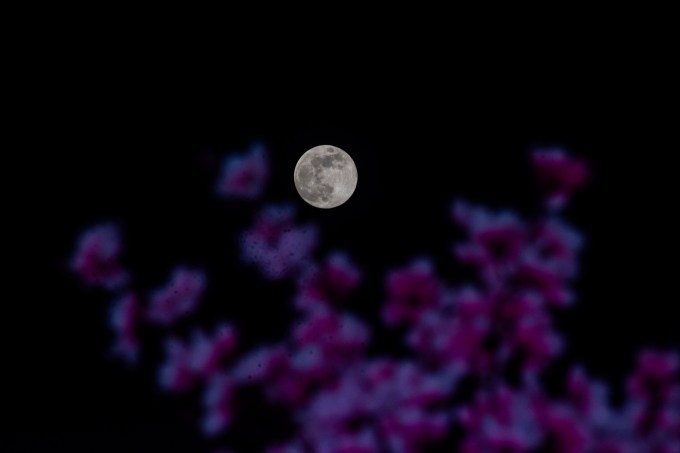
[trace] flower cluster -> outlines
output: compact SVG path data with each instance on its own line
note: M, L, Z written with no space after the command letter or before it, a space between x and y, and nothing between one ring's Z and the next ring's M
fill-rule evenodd
M107 223L95 226L82 234L78 243L76 251L71 261L71 268L87 285L105 288L109 290L115 290L128 283L128 275L122 267L119 261L122 251L119 231L114 224Z
M370 331L366 325L351 315L338 313L328 309L319 309L308 314L290 333L289 337L282 343L264 347L244 356L241 362L236 366L234 374L239 382L261 385L270 402L294 408L304 404L309 398L312 391L322 385L332 383L344 370L360 361L370 339Z
M309 310L322 305L334 307L341 305L358 285L361 279L361 271L351 262L346 254L339 252L334 252L327 257L324 263L317 265L312 265L308 267L298 280L298 288L294 302L295 307L301 310Z
M179 267L174 270L172 277L165 287L156 289L150 297L149 305L146 311L146 317L149 322L155 323L167 326L184 317L190 314L197 309L198 304L205 290L206 280L204 273L199 270L195 270Z
M265 277L271 280L280 280L296 276L308 262L317 245L317 229L312 225L295 225L295 208L289 204L268 206L258 213L255 223L246 231L242 234L241 241L242 258L245 263L254 264Z
M544 192L545 210L533 218L524 218L512 210L495 211L460 200L453 202L450 217L466 238L452 248L452 256L476 271L475 280L453 286L451 275L439 275L435 261L423 255L389 270L385 275L383 305L376 310L381 323L373 325L346 308L362 281L362 272L345 251L333 251L317 262L314 256L320 236L314 224L298 224L293 204L267 204L258 207L252 224L239 237L242 263L255 267L264 280L275 286L283 281L293 282L294 292L289 300L299 317L280 340L241 352L237 347L238 330L226 320L210 333L197 326L187 340L171 332L178 320L192 316L208 286L204 271L177 267L166 286L153 290L146 302L126 286L128 273L119 265L120 241L114 225L99 225L83 233L71 266L87 284L121 292L111 311L111 325L117 333L113 351L132 363L139 357L137 329L160 327L166 355L158 370L159 387L169 392L182 392L201 387L200 431L207 437L221 437L239 415L239 391L247 389L258 391L266 403L288 412L296 431L284 439L268 439L264 434L258 451L273 453L419 453L431 448L468 453L536 453L546 451L569 453L680 453L680 357L676 351L643 350L627 383L628 399L616 409L610 402L608 384L590 377L582 365L574 365L562 379L561 392L548 394L542 381L547 366L565 350L566 342L555 329L552 314L576 301L571 285L578 272L578 258L585 239L559 215L575 191L589 179L586 164L558 149L534 152L532 163ZM270 172L263 146L257 145L246 155L228 155L217 187L219 196L258 201ZM385 329L401 333L411 355L396 357L369 355L371 341Z
M545 201L546 207L554 210L558 210L567 204L573 193L587 182L588 176L588 169L586 165L583 161L573 158L566 153L561 149L558 148L554 149L541 149L533 153L532 158L532 163L545 194Z
M217 374L224 359L233 352L236 346L237 335L235 329L228 325L221 325L213 336L209 337L205 332L198 330L194 331L189 344L185 344L179 339L172 337L165 340L166 360L160 367L159 378L160 386L165 389L175 391L181 391L189 389L197 380L208 379Z
M228 199L232 199L253 200L259 197L262 193L268 180L270 171L268 162L266 149L262 143L257 142L252 144L248 152L243 154L230 154L223 160L222 170L216 185L216 192L218 196Z
M300 437L312 446L312 451L362 451L369 452L384 451L418 451L421 446L445 436L449 421L449 416L441 403L445 401L451 389L451 382L446 376L427 374L414 363L383 359L370 361L349 369L344 373L337 384L320 392L300 411L299 418L302 422Z
M139 350L139 345L137 337L137 325L140 315L139 298L133 293L128 293L123 296L117 301L113 303L109 318L110 325L115 333L116 337L114 341L113 351L115 355L122 357L126 362L133 363L138 360Z

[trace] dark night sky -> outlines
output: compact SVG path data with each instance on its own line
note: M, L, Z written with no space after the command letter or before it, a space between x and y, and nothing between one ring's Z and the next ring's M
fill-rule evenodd
M210 195L219 156L246 148L253 138L263 139L271 151L273 179L264 198L273 201L298 200L292 181L293 164L304 150L321 143L336 144L351 154L359 169L359 184L353 198L341 209L323 212L298 202L300 218L320 223L323 235L322 250L345 248L374 280L361 304L379 303L379 278L387 267L401 265L420 253L434 256L441 272L456 271L447 253L456 233L448 222L448 204L455 195L497 208L512 207L529 215L537 211L538 200L526 157L533 146L560 145L592 163L593 183L576 196L565 217L588 236L577 283L578 305L557 319L569 343L568 358L585 363L592 372L620 385L639 345L680 345L677 317L672 316L678 287L671 247L677 245L677 222L670 219L677 176L671 162L677 147L676 126L665 111L674 95L663 83L616 79L617 70L564 72L559 65L523 78L509 67L503 73L444 73L437 67L424 67L418 79L384 77L389 71L348 70L337 77L312 81L312 77L289 84L277 79L273 70L264 77L213 75L202 85L199 66L190 78L167 76L166 71L110 71L108 66L64 73L51 79L26 114L37 117L20 150L21 173L32 176L16 184L18 215L10 221L20 239L7 238L20 251L16 264L20 293L7 293L2 321L6 348L3 377L9 379L3 411L11 417L1 428L10 451L128 452L193 451L199 437L182 410L193 402L156 392L150 363L133 372L103 356L110 340L106 325L106 294L81 290L76 279L63 270L80 229L108 218L122 221L127 260L143 288L161 280L178 260L206 266L217 288L202 319L209 324L218 316L238 320L251 340L275 337L290 313L274 306L268 320L247 307L249 299L276 296L273 289L246 290L257 279L234 274L233 233L249 223L251 208L218 200Z

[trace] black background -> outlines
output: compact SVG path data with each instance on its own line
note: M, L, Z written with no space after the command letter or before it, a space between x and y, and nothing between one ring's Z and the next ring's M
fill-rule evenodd
M85 58L48 49L31 75L16 117L25 121L14 152L19 162L9 170L11 205L18 213L8 218L12 273L1 319L4 339L2 414L7 418L0 431L4 451L99 452L202 451L207 445L195 430L195 398L167 396L155 390L154 365L161 354L151 347L141 367L131 370L105 356L112 340L106 326L108 294L84 289L66 267L80 230L99 221L113 220L122 225L125 249L124 261L134 273L136 287L144 292L162 282L177 262L206 267L211 288L199 316L179 329L188 329L194 321L208 327L225 318L241 327L246 345L281 337L294 317L281 293L289 287L260 285L255 273L238 266L234 234L248 225L255 208L249 204L218 200L211 192L223 154L245 150L254 138L263 140L271 151L272 175L264 200L295 202L301 220L319 223L322 233L321 252L344 248L364 270L366 289L351 307L370 318L376 316L383 272L422 254L434 257L439 273L456 283L468 275L454 264L448 250L459 233L449 222L448 205L455 195L496 208L511 207L528 216L537 214L540 202L527 157L533 147L559 145L592 164L592 183L575 197L564 217L587 235L575 306L556 318L569 346L564 362L580 362L618 389L641 346L671 347L680 344L674 306L677 301L677 222L672 219L676 207L677 95L662 57L645 55L633 65L624 52L578 61L547 57L548 49L522 61L509 48L468 60L414 52L405 58L395 49L387 62L381 52L376 59L317 62L303 59L294 75L287 70L292 64L262 57L256 67L230 56L228 68L210 58L179 64L168 50L162 63L150 52L135 57ZM361 175L354 197L339 209L321 212L299 201L292 182L292 169L302 151L321 143L331 143L351 153ZM283 423L278 414L265 410L257 414L273 431ZM391 352L391 337L379 338L376 353Z

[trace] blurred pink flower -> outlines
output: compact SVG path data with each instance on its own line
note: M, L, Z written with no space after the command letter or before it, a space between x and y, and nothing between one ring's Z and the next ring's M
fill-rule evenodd
M433 271L432 263L426 259L418 259L406 267L391 271L386 278L387 302L383 305L382 316L385 323L392 326L404 323L416 323L424 313L436 307L443 302L444 290L443 285Z
M298 282L298 288L294 303L298 309L310 309L320 305L338 305L344 302L360 281L360 272L356 266L350 262L345 254L337 252L328 256L322 265L310 266L301 277Z
M539 373L550 361L561 353L563 347L563 343L561 339L554 331L550 318L546 315L536 314L520 320L512 334L510 341L513 348L521 352L522 362L525 373Z
M242 234L241 241L241 256L245 263L255 264L265 278L272 280L280 280L285 278L298 276L300 271L307 266L316 247L318 238L317 228L312 225L294 225L295 210L292 205L269 205L259 212L253 226Z
M468 234L467 240L455 246L454 252L461 261L475 266L479 271L483 281L492 289L505 288L532 292L541 296L549 305L564 306L572 302L572 295L566 285L567 280L575 275L577 268L577 257L583 243L582 236L560 220L551 218L538 221L534 225L526 224L513 213L506 211L498 213L492 213L485 209L457 200L452 207L452 217Z
M242 383L255 383L263 385L266 397L272 402L293 407L304 402L310 395L314 388L332 381L347 368L357 363L361 359L370 339L370 330L359 320L349 315L337 313L329 309L320 308L311 312L292 330L289 342L285 345L277 345L259 349L241 359L234 370L235 379Z
M175 338L166 339L166 358L159 370L159 383L162 389L174 391L183 391L189 389L196 381L208 379L220 371L223 361L235 351L237 337L235 329L229 325L224 324L219 326L213 336L209 337L202 331L195 330L191 336L190 342L187 344Z
M128 273L120 266L119 259L122 251L120 235L116 226L109 223L94 226L84 231L81 235L74 255L70 264L72 270L88 285L101 287L111 290L119 289L127 283L129 278Z
M179 319L184 317L194 312L197 308L206 286L206 278L204 273L199 270L177 267L173 272L170 281L163 287L159 288L152 293L150 297L150 302L146 312L146 319L151 322L163 325L171 325Z
M453 305L451 309L437 310L431 310L424 314L408 333L407 341L424 359L432 361L439 366L450 364L470 372L482 372L489 369L495 360L495 353L484 349L484 342L492 332L492 326L491 318L493 307L493 299L472 287L466 287L453 292Z
M140 309L138 299L136 295L132 293L128 293L114 302L111 308L109 320L111 326L115 333L115 337L113 349L114 353L128 363L137 363L139 352L139 344L136 332Z
M224 159L221 172L216 187L216 191L219 196L229 199L244 199L251 200L259 197L262 193L269 178L270 170L266 151L264 145L260 143L252 144L248 153L240 154L233 154L229 155Z
M563 405L554 403L537 404L536 414L543 434L543 445L555 451L561 453L585 453L591 442L590 432L585 420L581 418L567 407Z
M653 399L659 399L664 400L668 398L674 383L678 381L680 368L680 355L676 352L663 352L649 349L641 352L638 357L636 370L628 380L628 389L632 396L646 400Z
M320 348L325 361L335 361L345 362L360 356L366 348L371 337L370 329L358 319L348 314L343 314L327 309L317 309L306 316L293 330L292 337L298 347L316 346Z
M282 372L289 364L289 354L286 347L282 345L271 345L267 346L262 346L246 354L239 359L233 370L233 375L236 381L241 384L252 383L261 383L273 379Z
M640 352L635 370L628 380L627 387L629 394L629 399L625 407L625 414L629 424L629 431L635 434L641 444L648 446L643 452L672 451L680 446L680 384L678 375L680 356L676 351L660 351L648 349ZM651 447L658 446L658 450Z
M468 237L467 242L456 245L454 249L455 255L464 263L475 265L485 274L490 274L489 277L500 278L497 274L505 272L514 265L523 251L526 239L526 227L515 213L508 211L493 213L480 207L472 206L460 200L453 203L452 215L457 224L466 230Z
M603 382L590 380L581 367L573 367L568 374L566 387L568 400L579 416L590 423L592 427L605 426L612 420L613 413L609 405L608 394L608 386Z
M241 385L256 384L261 385L267 400L272 403L293 407L307 398L313 381L317 377L304 368L304 362L302 367L295 366L293 358L294 350L286 345L271 345L265 347L261 347L241 358L235 366L233 372L234 379ZM306 359L313 363L314 356ZM318 355L318 351L310 350L314 355Z
M581 235L561 220L552 218L537 223L532 229L530 241L524 253L525 258L530 255L532 262L540 264L566 279L574 276L578 269L578 253L582 247L584 241Z
M448 420L445 412L435 408L451 390L449 383L440 376L428 375L412 363L378 360L348 369L334 386L325 388L316 394L299 415L303 434L314 446L323 445L330 439L362 439L361 447L371 451L380 445L373 441L380 438L390 451L419 451L419 447L429 442L440 438L445 434ZM385 451L384 446L376 451Z
M532 155L532 164L538 176L540 185L544 191L546 206L552 209L558 209L562 207L567 203L574 192L585 184L588 178L588 169L584 162L570 156L560 149L544 149L535 151Z
M195 375L190 365L191 359L190 349L177 338L170 338L165 340L165 362L159 367L158 380L161 389L177 392L187 391L193 384L195 380Z
M207 436L212 437L219 435L231 424L233 418L232 409L233 401L235 393L235 385L231 377L225 374L218 373L211 376L208 380L203 396L203 402L204 414L201 423L202 432Z
M587 179L586 165L557 149L534 153L533 163L546 194L547 214L528 222L513 211L493 211L461 201L453 203L451 215L467 236L453 248L456 256L479 272L475 282L452 290L435 274L432 260L421 258L388 273L384 281L386 296L380 314L387 327L405 327L406 342L416 356L412 359L366 358L374 327L351 314L337 311L361 281L361 270L342 253L332 253L318 265L311 260L319 240L316 226L297 224L293 204L269 204L258 212L252 225L240 235L242 262L254 265L267 280L291 279L296 285L293 303L300 316L281 343L261 346L234 357L238 337L234 328L224 323L210 335L196 328L186 342L170 335L165 342L166 356L157 373L160 388L180 393L204 383L200 429L207 437L221 436L234 420L238 388L250 386L262 391L266 401L287 411L298 428L289 441L266 448L268 453L420 453L432 447L467 453L493 453L554 451L564 453L680 453L680 356L675 352L643 351L627 384L629 396L620 409L609 404L606 384L590 379L580 367L570 368L561 396L550 396L541 387L546 368L562 351L564 345L554 326L551 308L567 306L574 298L568 284L577 273L583 237L555 214ZM83 233L71 266L87 284L121 290L128 279L119 264L120 242L116 228L106 223ZM206 285L204 272L177 267L167 285L154 291L142 318L167 327L196 310ZM261 195L270 172L264 148L256 143L247 154L227 157L216 190L220 197L252 200ZM134 293L125 293L111 305L110 323L116 334L115 352L128 362L138 359L139 301ZM463 438L450 446L448 436L453 431Z
M528 296L534 296L545 303L549 306L558 307L565 307L570 305L573 301L573 294L567 286L564 278L559 269L556 269L539 260L535 259L533 255L526 255L518 265L516 269L507 279L504 283L507 288L518 293Z
M461 452L471 453L480 451L499 453L508 451L513 452L527 452L539 446L542 439L542 433L538 425L535 410L535 401L537 397L528 393L514 391L504 386L500 386L476 394L474 401L458 410L457 415L465 432Z
M204 377L208 377L214 374L219 370L223 360L235 351L237 343L237 336L236 329L230 325L222 324L216 330L215 334L211 337L207 336L203 331L194 331L190 341L191 348L190 367L198 375Z

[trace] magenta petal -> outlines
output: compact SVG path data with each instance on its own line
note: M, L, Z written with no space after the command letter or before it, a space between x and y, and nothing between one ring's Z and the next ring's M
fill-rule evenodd
M568 156L567 153L560 149L545 149L535 151L532 156L532 164L538 176L540 184L544 192L546 199L546 204L549 208L558 209L562 207L569 199L574 191L578 189L584 185L588 178L588 169L583 161Z
M167 326L192 313L196 310L206 288L206 278L204 273L199 270L177 267L173 272L169 282L163 287L156 289L150 296L150 302L146 314L146 318L151 322Z
M129 363L134 363L138 360L139 344L137 336L137 324L139 320L140 313L139 300L135 294L130 293L124 296L114 303L110 313L110 324L115 333L116 339L113 348L113 352L124 360Z
M254 143L247 154L233 154L226 157L224 161L219 179L216 185L216 193L223 198L252 200L258 198L262 193L269 178L270 170L266 151L264 147L261 143Z
M111 290L119 289L127 283L129 278L127 272L120 266L119 259L122 252L121 241L118 229L115 225L108 223L92 227L81 234L73 257L70 264L71 269L88 285L101 287Z

